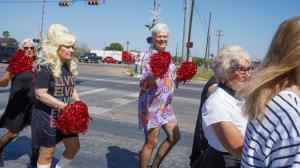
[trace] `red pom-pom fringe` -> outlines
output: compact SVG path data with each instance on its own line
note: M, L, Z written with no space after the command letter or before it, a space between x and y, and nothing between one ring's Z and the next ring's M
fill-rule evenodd
M58 118L58 128L65 134L75 134L84 133L87 131L89 123L89 116L88 109L86 104L80 101L76 101L76 102L69 104L62 110Z
M177 70L177 74L179 82L183 82L185 83L193 78L197 71L197 65L196 65L193 63L189 61L186 61L182 63L181 67Z
M9 63L8 70L12 75L15 75L25 71L28 71L33 72L34 70L34 59L31 58L25 55L25 51L24 51L21 49L19 49L16 54L9 59Z
M169 66L169 65L171 61L171 56L169 52L159 51L160 52L156 53L151 57L150 62L150 66L152 70L154 76L158 78L163 78L166 73L167 73Z

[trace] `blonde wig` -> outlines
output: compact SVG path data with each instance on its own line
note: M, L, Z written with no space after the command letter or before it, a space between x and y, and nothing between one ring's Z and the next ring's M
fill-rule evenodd
M233 45L228 47L227 47L220 50L214 60L213 68L215 76L218 82L222 82L223 83L227 80L228 80L233 70L233 66L236 66L243 60L251 63L252 61L250 56L248 52L241 47L237 45Z
M259 69L252 77L250 82L250 86L245 93L246 99L245 110L250 120L258 119L261 120L264 118L265 108L266 103L270 100L281 91L290 86L295 80L294 71L296 66L300 65L300 17L295 17L285 21L281 24L276 32L270 45L269 49L263 62Z
M75 44L76 40L74 35L70 34L68 28L62 25L58 24L52 24L49 28L47 36L43 41L42 48L42 52L38 60L38 65L48 65L51 70L54 77L56 78L60 77L61 73L61 68L62 64L59 57L57 53L58 53L59 48L63 45L70 46ZM69 68L72 75L77 76L77 60L75 56L71 60L66 63Z

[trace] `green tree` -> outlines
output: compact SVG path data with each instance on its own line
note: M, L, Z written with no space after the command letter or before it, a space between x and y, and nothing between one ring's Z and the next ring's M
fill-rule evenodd
M111 43L109 46L105 47L105 50L111 50L122 51L123 50L123 46L119 43Z
M84 43L79 43L81 44L77 44L75 48L74 53L77 58L79 58L79 56L85 53L89 53L90 51L89 46L88 45Z
M197 57L193 57L192 60L193 63L199 66L202 66L204 63L204 58Z
M3 35L6 39L7 38L10 36L10 33L7 31L3 31Z

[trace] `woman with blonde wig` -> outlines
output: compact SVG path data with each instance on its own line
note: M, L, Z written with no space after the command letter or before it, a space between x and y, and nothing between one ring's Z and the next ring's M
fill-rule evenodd
M32 117L32 143L40 147L40 154L37 165L38 168L50 168L56 144L61 141L64 142L65 150L56 167L57 168L67 168L79 150L80 146L79 139L77 134L64 134L59 130L57 128L57 119L60 111L68 104L74 101L80 101L77 91L75 89L75 78L77 75L77 69L76 59L74 56L75 37L71 34L67 28L59 24L54 24L49 27L47 38L43 41L42 48L42 54L38 57L37 65L35 89L36 101L34 105L34 111Z
M300 17L294 17L283 22L279 27L273 38L268 52L259 70L255 73L248 89L245 93L247 99L245 105L246 113L249 117L249 121L246 132L242 156L242 167L300 167L300 97Z

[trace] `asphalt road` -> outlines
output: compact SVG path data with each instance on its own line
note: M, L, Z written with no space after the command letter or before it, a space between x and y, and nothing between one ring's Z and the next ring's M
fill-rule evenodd
M138 154L144 142L144 135L143 131L138 130L137 121L137 100L139 89L139 80L132 77L124 76L126 69L132 68L132 65L80 64L79 69L80 74L77 80L77 89L82 100L88 105L90 113L93 119L90 125L89 131L84 135L80 135L81 147L80 151L72 163L72 167L77 168L133 168L138 167ZM191 152L192 141L200 100L200 95L203 84L196 82L191 82L186 85L180 85L176 91L172 102L175 113L178 120L182 138L165 159L160 167L164 168L186 168L189 164L189 156ZM4 157L6 167L13 168L25 168L29 164L30 148L30 128L25 128L17 139L7 146ZM6 105L9 93L9 87L0 88L0 112L2 113ZM63 151L63 146L60 142L56 148L55 158L53 162L55 163ZM5 69L8 64L0 64L0 75ZM165 134L161 131L160 143L165 138ZM6 130L1 128L0 134L3 134Z

